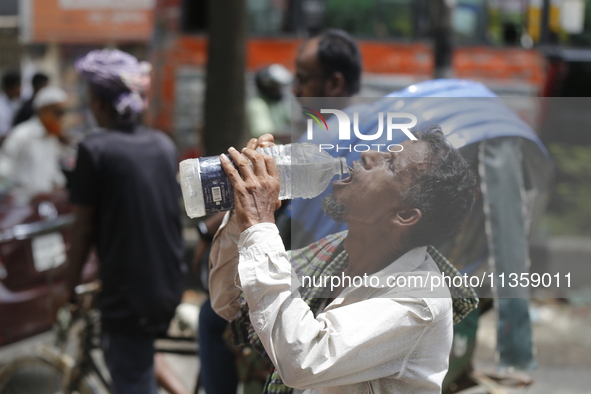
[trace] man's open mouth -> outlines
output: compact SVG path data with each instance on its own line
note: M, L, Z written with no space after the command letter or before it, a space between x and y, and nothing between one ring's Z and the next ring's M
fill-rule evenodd
M349 174L346 178L335 181L335 183L340 184L347 184L351 183L353 178L356 171L357 165L359 165L359 163L357 161L352 163L352 166L349 166Z
M348 176L345 178L340 180L339 179L340 183L346 184L351 183L353 177L353 173L351 171Z

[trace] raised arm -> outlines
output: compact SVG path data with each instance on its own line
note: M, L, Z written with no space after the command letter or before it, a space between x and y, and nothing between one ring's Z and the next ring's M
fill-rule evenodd
M241 231L236 220L236 213L232 211L226 214L222 223L213 239L211 249L209 261L210 274L209 277L209 285L211 304L216 313L225 319L229 321L233 320L240 308L238 299L240 295L240 290L237 283L238 279L237 271L238 257L238 251L237 247ZM248 142L247 148L254 149L261 147L273 145L273 135L266 134L257 139L255 137Z
M240 308L238 300L240 294L240 290L237 286L236 280L238 280L237 272L238 258L238 251L237 247L240 234L234 211L230 211L226 215L212 242L209 260L209 266L210 270L209 281L210 298L212 307L218 315L229 321L233 320Z

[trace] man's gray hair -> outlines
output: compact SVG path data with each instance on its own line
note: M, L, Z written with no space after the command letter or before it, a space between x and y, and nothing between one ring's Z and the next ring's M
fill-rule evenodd
M471 210L474 200L477 185L476 178L468 163L458 151L446 141L440 126L433 126L425 131L413 132L419 142L427 143L430 154L429 165L427 170L417 175L411 186L402 196L404 203L413 208L418 208L422 214L421 220L413 227L410 237L410 241L413 247L434 244L456 233Z

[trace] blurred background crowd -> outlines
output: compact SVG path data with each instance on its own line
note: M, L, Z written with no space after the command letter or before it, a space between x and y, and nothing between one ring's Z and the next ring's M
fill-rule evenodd
M5 0L0 6L0 69L3 79L3 93L0 97L2 116L0 135L4 136L12 126L12 117L23 105L17 121L31 111L33 93L48 80L68 92L67 111L63 120L64 132L76 140L93 127L84 93L84 86L74 70L75 60L92 49L106 47L118 48L153 63L150 109L146 122L172 136L183 157L218 153L236 139L262 134L270 125L255 124L261 116L246 117L245 112L261 110L255 99L245 107L245 103L259 94L264 68L274 63L293 71L296 52L302 40L328 27L343 29L359 40L364 70L360 96L378 97L436 76L452 76L482 82L497 94L530 98L545 97L587 97L591 89L589 75L591 71L591 4L584 0L457 0L440 3L453 6L437 9L439 1L317 0L245 1L241 8L210 5L207 1L156 0L114 1L29 1ZM572 181L583 176L585 163L573 165L569 162L585 155L586 133L559 133L541 129L539 123L536 128L559 161L570 163L558 168L565 173L552 206L561 218L553 228L560 231L577 230L589 233L586 217L561 211L565 207L580 203L589 195ZM539 120L534 101L521 100L516 109L531 125ZM225 80L235 91L214 88L207 90L207 78ZM279 76L277 85L283 85L284 102L292 95L287 76ZM220 61L207 73L209 53L217 48ZM279 133L289 134L289 124L275 111L272 117L281 123ZM208 37L212 33L220 43L208 47ZM214 105L217 95L226 105Z

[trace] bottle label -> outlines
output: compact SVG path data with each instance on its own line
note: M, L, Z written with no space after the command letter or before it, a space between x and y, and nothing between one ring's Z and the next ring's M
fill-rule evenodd
M201 184L203 192L204 204L206 214L230 210L234 208L234 189L228 177L221 166L219 157L205 157L199 159Z

